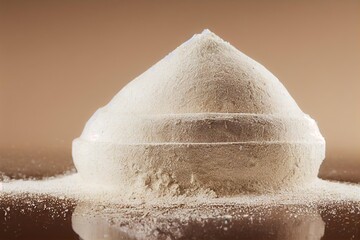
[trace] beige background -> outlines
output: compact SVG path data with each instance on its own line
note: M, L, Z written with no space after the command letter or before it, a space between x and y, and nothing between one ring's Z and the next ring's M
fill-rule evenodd
M105 104L128 82L196 33L208 28L256 60L262 63L282 81L303 110L317 120L321 130L327 141L327 156L334 161L360 161L360 1L355 0L333 1L210 1L80 1L33 1L0 0L0 170L10 174L18 172L31 174L40 173L54 174L71 167L71 141L80 134L86 121L96 109Z

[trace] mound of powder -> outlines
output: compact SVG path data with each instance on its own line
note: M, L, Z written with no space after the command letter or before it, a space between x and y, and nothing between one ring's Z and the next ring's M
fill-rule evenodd
M130 197L155 196L192 196L203 194L218 196L226 196L249 192L265 193L298 187L315 180L325 153L325 142L319 131L316 123L308 115L304 114L279 80L264 67L206 29L202 34L195 35L122 89L109 104L98 110L87 123L81 136L73 141L73 160L83 183L109 187Z

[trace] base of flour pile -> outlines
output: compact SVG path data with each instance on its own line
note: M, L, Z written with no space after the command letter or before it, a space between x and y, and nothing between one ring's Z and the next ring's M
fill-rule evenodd
M77 174L72 174L41 180L12 180L2 183L1 188L0 197L6 195L20 196L24 194L44 195L62 198L72 199L76 201L91 202L105 204L118 204L135 205L142 204L167 206L165 205L184 204L192 205L203 204L239 204L254 205L299 204L305 204L349 201L360 202L360 185L340 182L328 181L320 179L316 179L305 186L294 189L290 191L279 191L275 193L261 194L248 194L225 197L217 197L208 193L191 197L182 196L170 197L147 196L139 197L135 197L127 196L120 192L102 186L84 185Z

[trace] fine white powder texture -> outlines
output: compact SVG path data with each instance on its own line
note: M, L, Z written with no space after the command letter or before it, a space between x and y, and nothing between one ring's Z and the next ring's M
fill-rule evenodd
M319 131L316 122L304 114L279 80L264 67L206 29L203 33L194 36L148 70L132 81L119 92L108 105L98 110L87 123L81 136L73 141L73 158L80 177L84 183L92 185L101 185L123 193L130 198L142 198L146 196L162 197L207 195L212 196L230 196L246 193L273 193L280 190L287 190L307 184L316 178L321 163L325 153L325 142Z

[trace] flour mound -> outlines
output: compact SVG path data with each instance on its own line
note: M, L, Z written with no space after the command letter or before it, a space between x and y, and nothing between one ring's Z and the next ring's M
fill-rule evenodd
M203 33L195 35L122 89L107 105L97 110L87 123L80 137L73 141L73 156L76 167L83 182L87 184L108 186L132 197L149 195L160 196L191 196L202 194L217 196L227 196L247 192L274 192L300 186L315 180L325 153L325 142L314 120L304 114L279 80L264 67L206 29Z

